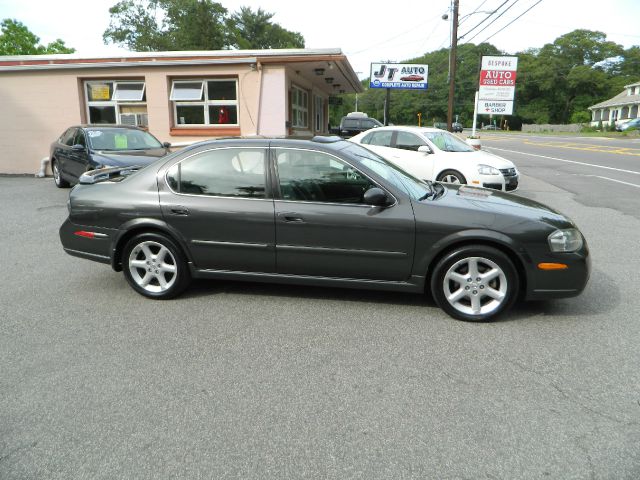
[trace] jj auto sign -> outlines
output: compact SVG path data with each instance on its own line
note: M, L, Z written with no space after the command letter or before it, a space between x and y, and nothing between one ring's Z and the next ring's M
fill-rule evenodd
M411 90L426 90L428 86L428 65L385 63L371 63L370 88L408 89Z
M479 96L478 113L485 114L499 114L510 115L513 111L513 103L517 74L517 68L518 58L511 56L486 56L482 58L482 66L480 75Z

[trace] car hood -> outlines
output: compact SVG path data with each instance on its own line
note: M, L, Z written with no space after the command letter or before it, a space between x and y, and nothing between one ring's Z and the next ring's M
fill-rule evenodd
M163 147L159 149L154 149L135 151L136 150L112 152L114 151L93 151L93 160L104 165L117 166L148 165L159 158L165 156L167 152Z
M541 222L556 228L566 228L574 225L572 221L559 212L539 202L516 195L500 191L463 185L446 185L446 192L435 200L428 200L419 202L426 206L434 202L453 209L473 213L474 224L489 228L495 227L501 223L512 223L513 220Z
M442 152L443 158L444 158L453 162L473 162L477 164L484 164L498 169L515 168L515 165L510 161L489 152L479 150L471 152Z

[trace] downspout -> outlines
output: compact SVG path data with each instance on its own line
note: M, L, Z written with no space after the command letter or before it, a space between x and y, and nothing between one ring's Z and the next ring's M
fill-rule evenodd
M256 67L259 73L259 81L258 79L259 85L258 106L257 110L256 129L256 136L260 136L260 129L261 109L263 94L263 85L262 81L263 71L263 67L261 63L256 59Z
M41 159L41 166L39 172L35 173L35 177L40 178L44 178L46 175L46 169L47 165L49 162L49 157L45 157Z

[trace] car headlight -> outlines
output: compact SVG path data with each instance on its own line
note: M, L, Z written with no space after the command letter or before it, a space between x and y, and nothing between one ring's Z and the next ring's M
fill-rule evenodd
M573 252L579 250L583 245L583 239L581 233L575 228L558 230L549 235L548 240L549 245L552 252Z
M478 165L478 170L479 174L484 175L500 175L501 173L499 170L491 166L483 164L479 164L481 165Z

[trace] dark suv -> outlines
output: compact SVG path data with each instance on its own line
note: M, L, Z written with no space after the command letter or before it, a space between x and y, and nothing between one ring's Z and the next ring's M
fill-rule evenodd
M341 118L339 130L339 135L344 138L349 138L369 129L383 126L381 122L373 118L369 118L367 114L359 112L353 112Z

